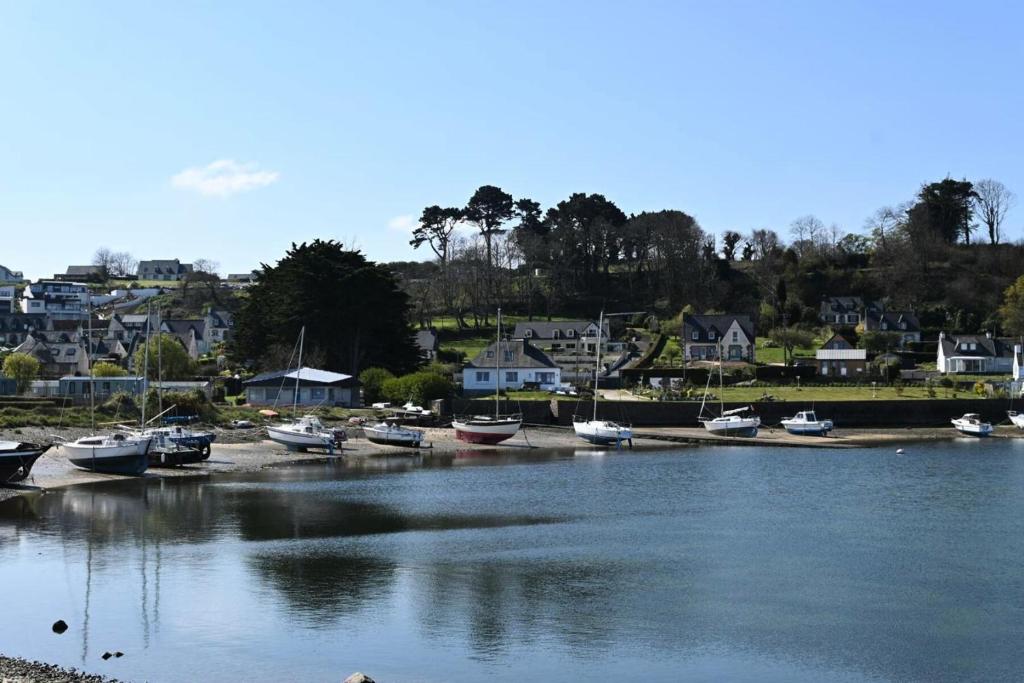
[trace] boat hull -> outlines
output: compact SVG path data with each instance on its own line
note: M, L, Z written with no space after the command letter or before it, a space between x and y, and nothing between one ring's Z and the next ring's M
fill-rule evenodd
M965 436L980 438L985 438L990 436L992 432L992 428L982 429L971 427L954 426L957 432Z
M605 426L602 424L595 425L589 422L574 422L573 426L575 432L578 437L590 443L597 445L620 445L625 442L632 446L632 433L630 429L624 428L613 428Z
M148 459L149 467L175 467L183 465L199 463L207 457L202 450L196 448L180 447L176 448L156 447L151 449L148 455Z
M369 430L364 430L367 440L375 444L409 448L419 448L422 440L421 437L406 437L395 434L385 434Z
M818 423L820 424L808 423L788 424L784 420L782 424L788 433L795 435L820 436L826 436L833 428L832 423Z
M22 481L28 477L32 467L39 458L48 450L51 446L37 446L33 444L19 444L16 448L0 450L0 484L15 483Z
M493 424L457 421L453 421L453 425L457 439L464 442L479 444L497 444L510 438L518 432L521 426L521 421L497 421Z
M311 448L325 449L330 453L334 453L334 435L316 434L309 434L267 426L267 433L270 440L285 446L290 450L301 451Z
M759 424L753 424L746 421L738 422L731 424L714 424L710 421L703 424L708 433L716 436L739 437L756 437L758 433Z
M1008 416L1012 424L1018 428L1024 430L1024 414L1010 413Z

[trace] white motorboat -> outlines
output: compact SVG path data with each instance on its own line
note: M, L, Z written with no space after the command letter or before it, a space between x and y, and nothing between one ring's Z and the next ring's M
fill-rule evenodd
M573 415L573 427L576 435L587 442L599 445L615 445L618 449L624 441L632 448L632 432L630 426L624 426L612 421L598 419L598 398L599 378L601 370L601 341L604 329L603 325L605 316L603 309L599 317L596 351L592 415L589 420L583 416Z
M363 426L363 430L368 440L378 444L419 449L424 435L422 431L407 428L397 425L382 422L371 426Z
M980 437L987 437L993 432L993 428L991 424L982 420L979 414L973 413L968 413L959 418L955 418L950 421L957 431L964 435Z
M148 454L152 441L152 436L138 436L127 434L116 433L109 435L97 435L83 437L75 441L61 444L70 462L80 468L97 472L138 476L145 472L148 466Z
M484 415L456 416L451 423L455 431L456 439L470 443L489 444L497 444L510 438L520 431L522 423L522 416L518 414L512 414L504 415L500 414L500 404L501 374L500 369L501 347L501 308L497 313L497 351L495 355L496 384L495 393L495 415Z
M710 434L721 436L753 437L757 435L760 424L760 418L755 415L742 415L753 410L749 406L723 412L722 416L714 418L708 418L699 420Z
M414 404L411 401L404 404L398 411L409 416L427 417L433 414L431 410L422 407Z
M336 444L336 436L335 432L326 428L318 417L311 415L307 415L297 420L276 425L269 425L265 428L270 439L285 446L290 450L297 451L304 451L310 448L323 448L333 455Z
M1018 428L1024 430L1024 414L1013 411L1008 411L1008 417L1012 423Z
M576 435L584 440L594 444L603 445L615 444L618 448L624 441L632 446L632 431L630 427L621 425L615 422L604 420L592 420L578 419L574 418L573 427Z
M826 436L834 427L832 420L822 419L818 419L814 411L802 411L797 413L794 417L784 418L781 423L788 432L795 435L809 435Z

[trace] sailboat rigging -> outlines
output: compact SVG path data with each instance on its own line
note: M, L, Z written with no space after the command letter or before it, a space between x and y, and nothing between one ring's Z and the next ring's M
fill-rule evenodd
M304 452L310 448L326 449L329 454L334 454L338 439L336 434L325 427L319 417L309 414L297 418L299 398L301 386L300 381L305 369L302 365L304 347L305 325L300 330L298 342L298 362L294 377L292 420L278 425L269 425L265 428L270 439L285 446L292 451ZM282 378L282 388L290 375L287 371Z
M723 394L724 384L722 365L722 351L721 342L717 343L718 369L720 388L719 392L720 412L720 417L705 417L704 413L712 375L710 371L702 402L698 420L708 432L715 435L730 436L752 437L756 436L760 425L760 418L752 413L752 408L748 406L729 410L724 410L724 398Z
M605 315L602 309L599 318L597 334L593 395L593 410L591 419L576 415L573 416L573 427L576 435L588 442L601 445L615 444L619 448L624 440L632 447L632 429L628 426L624 426L612 421L598 419L599 380L601 372L601 354Z
M497 336L495 350L495 406L494 415L456 416L452 423L457 439L471 443L494 444L502 442L515 435L522 427L522 414L501 415L500 409L502 338L501 334L502 326L501 308L497 312Z

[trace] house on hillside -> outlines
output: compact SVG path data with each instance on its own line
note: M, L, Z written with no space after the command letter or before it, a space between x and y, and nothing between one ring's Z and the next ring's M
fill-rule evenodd
M820 304L818 317L820 322L831 325L845 327L855 327L861 323L865 307L864 301L861 297L853 296L833 296L824 298Z
M0 265L0 283L5 284L22 284L25 279L23 273L20 271L13 271L2 265Z
M59 273L54 275L54 280L68 282L86 282L101 283L106 281L107 277L107 272L102 266L92 265L85 265L83 266L68 266L65 273L61 274Z
M868 372L867 351L863 349L857 349L845 338L838 334L833 334L816 352L815 356L819 374L824 377L834 377L863 376Z
M749 316L732 314L716 315L697 315L685 314L681 330L680 341L683 347L683 357L685 362L718 360L720 348L723 360L754 362L756 334L754 324Z
M0 288L0 314L9 314L15 312L16 287L12 285L2 285Z
M224 342L228 340L233 326L233 316L230 312L220 309L212 309L205 315L205 331L208 345L211 351L214 345Z
M34 314L45 314L52 319L78 319L87 311L90 298L89 288L86 284L77 282L65 282L54 280L42 280L31 284L24 290L21 302L21 309L23 313Z
M40 335L29 335L27 339L15 349L15 352L30 355L40 363L40 372L43 376L56 378L68 375L87 375L89 371L89 363L84 345L77 341L64 340L56 341L50 341Z
M1020 344L1014 340L995 338L990 332L983 335L947 335L943 332L939 336L937 359L937 370L945 374L1010 374L1013 370L1015 354L1015 347Z
M899 335L901 348L908 343L921 341L921 328L919 320L913 312L907 311L888 311L872 306L865 310L864 329L870 332L881 332Z
M560 369L562 380L577 384L592 381L594 364L599 342L602 355L614 364L627 347L626 343L612 339L608 321L604 321L602 333L598 335L598 321L577 319L560 321L527 321L517 323L512 334L513 339L525 339L533 346L548 355Z
M483 350L463 368L463 389L467 392L494 392L496 388L505 389L522 389L525 385L542 389L550 389L561 384L561 369L548 355L525 339L512 339L493 343Z
M417 330L415 337L415 342L419 350L421 358L428 362L435 360L439 349L439 342L437 332L433 327L429 329Z
M206 319L163 319L161 323L161 332L171 335L179 340L194 361L208 352L210 347L205 335L206 331Z
M307 407L326 406L359 407L361 403L359 381L350 375L312 368L304 367L298 370L265 372L243 382L246 400L251 405L274 405L283 410L293 405L297 378L299 386L298 405Z
M31 334L47 329L47 320L45 315L39 314L26 314L16 311L9 313L0 312L0 347L14 348L23 343Z
M179 281L194 270L192 264L182 263L177 259L167 259L165 260L147 260L139 262L137 273L139 280Z

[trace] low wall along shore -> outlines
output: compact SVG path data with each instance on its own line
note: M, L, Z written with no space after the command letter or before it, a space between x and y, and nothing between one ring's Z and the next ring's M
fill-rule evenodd
M1010 406L1006 399L909 400L831 401L802 402L786 401L740 403L725 403L726 410L751 405L765 426L774 425L802 410L815 410L819 418L832 419L838 427L861 428L900 427L948 427L950 419L968 413L979 413L983 419L998 424L1006 421L1006 412ZM677 402L599 401L598 418L627 422L636 426L696 426L700 408L700 401ZM535 400L503 403L502 410L522 412L527 423L570 426L574 413L591 416L594 404L587 402ZM489 413L494 411L494 401L475 400L459 403L460 412ZM716 402L709 407L716 413L719 407Z

